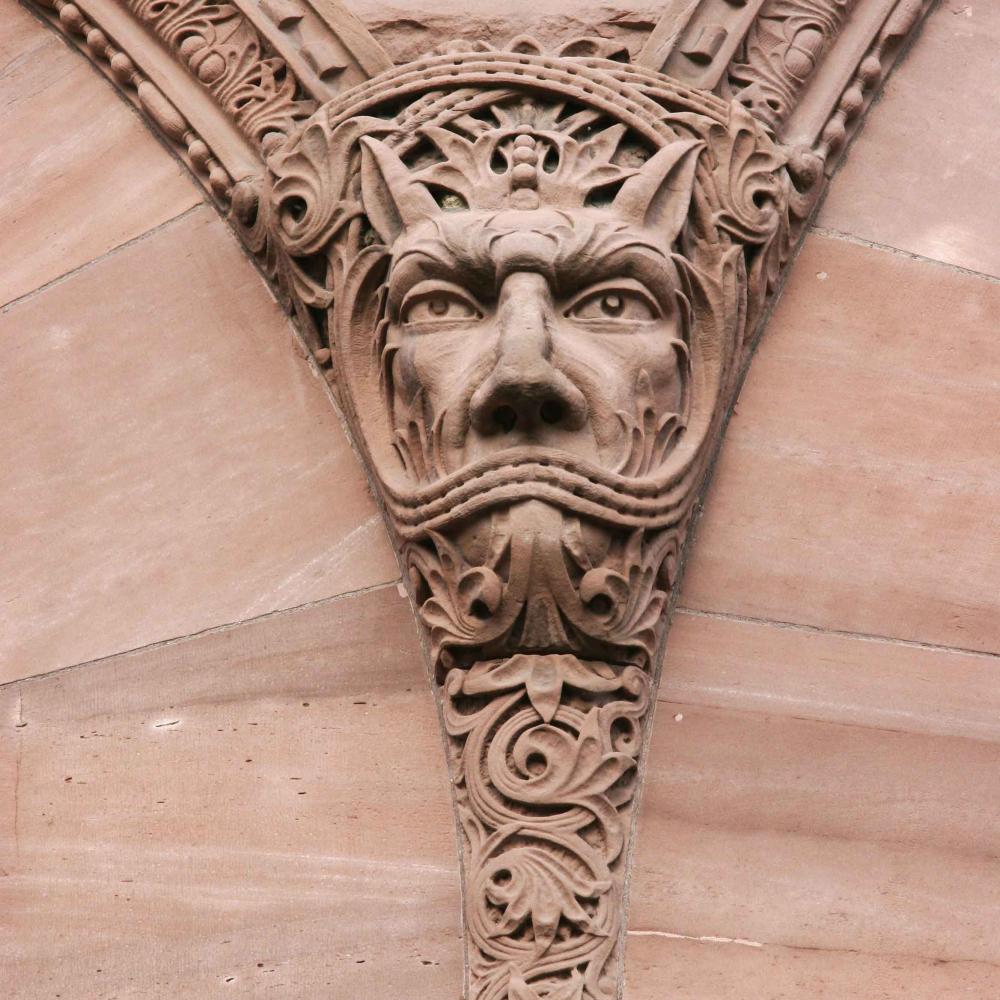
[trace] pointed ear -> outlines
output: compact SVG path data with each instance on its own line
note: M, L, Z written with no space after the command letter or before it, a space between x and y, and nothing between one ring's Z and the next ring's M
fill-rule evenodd
M383 142L369 136L361 137L362 153L361 182L362 198L366 214L385 244L389 247L404 229L439 213L440 209L426 187L413 179L408 169L392 149Z
M633 223L659 231L667 241L672 243L681 229L688 214L698 156L705 143L698 140L687 140L669 144L659 151L642 166L638 173L624 182L611 207Z

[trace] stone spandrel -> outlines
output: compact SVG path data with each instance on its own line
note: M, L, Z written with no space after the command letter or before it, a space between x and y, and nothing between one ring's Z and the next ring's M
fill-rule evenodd
M762 320L829 171L925 3L871 0L832 22L825 47L799 28L767 50L807 84L789 90L779 110L750 97L766 63L749 58L759 4L686 6L691 15L737 17L698 49L679 38L678 56L700 66L697 81L596 39L568 39L550 51L523 35L503 49L457 43L366 80L314 108L317 52L284 50L249 0L216 11L191 0L178 35L159 4L44 0L43 9L137 102L227 214L295 317L315 363L330 380L382 503L428 646L447 739L461 831L468 989L474 1000L609 1000L620 995L633 810L670 603L677 587L687 532ZM306 7L268 2L259 7L283 32ZM247 77L225 61L221 22L250 67ZM737 59L741 101L722 93ZM347 23L331 25L331 40L346 41ZM799 138L785 146L778 120Z

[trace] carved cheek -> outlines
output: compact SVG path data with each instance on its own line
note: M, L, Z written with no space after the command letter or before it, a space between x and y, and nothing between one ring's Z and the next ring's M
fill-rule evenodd
M414 333L402 330L398 339L399 347L394 359L393 370L398 392L405 400L411 400L418 392L422 392L425 402L435 417L445 410L455 410L467 381L467 371L470 365L470 351L476 340L475 334L462 326L453 330L441 330L429 333Z
M677 332L671 324L657 325L657 329L634 336L630 360L630 372L635 381L640 378L643 371L648 375L655 399L663 412L679 412L682 406L687 370L686 356Z
M574 329L568 337L562 338L564 367L588 398L594 418L597 436L607 442L620 432L621 424L616 415L620 412L630 413L634 407L637 383L645 373L664 412L676 412L682 399L684 372L683 355L678 353L678 335L673 323L665 321L638 325L618 332Z
M412 345L411 341L395 326L392 330L390 339L393 351L391 363L391 376L397 403L402 402L408 404L420 389L420 381L414 363Z

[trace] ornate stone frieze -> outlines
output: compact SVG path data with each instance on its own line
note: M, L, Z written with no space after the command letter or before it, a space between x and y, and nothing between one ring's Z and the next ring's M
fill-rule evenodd
M447 735L463 841L471 998L611 998L618 992L632 814L665 620L687 530L751 337L811 200L780 150L744 106L676 85L657 74L601 59L547 55L520 42L517 51L447 52L398 69L324 107L268 158L269 175L258 191L238 190L234 203L250 205L247 237L290 297L309 308L320 359L335 372L338 395L386 508L428 642Z
M829 167L926 1L778 0L671 5L638 66L598 39L575 39L551 55L524 36L504 50L457 44L323 96L322 89L365 67L333 53L370 51L348 30L331 33L324 56L304 38L295 60L281 47L321 9L290 0L211 4L196 0L46 0L62 25L132 88L150 117L199 164L206 94L232 127L221 135L217 192L237 230L283 298L335 392L386 516L423 633L447 743L460 830L469 1000L610 1000L620 996L631 834L664 636L689 528L760 324ZM126 67L109 35L80 10L88 5L127 13L157 45ZM165 48L199 89L174 84L175 92L147 91L138 64L155 69ZM659 71L686 61L697 68L699 86Z

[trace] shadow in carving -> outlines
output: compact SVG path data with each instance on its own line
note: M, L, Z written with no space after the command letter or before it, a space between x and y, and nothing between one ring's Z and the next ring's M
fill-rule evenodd
M551 54L524 36L503 51L462 43L394 69L357 22L326 0L76 0L42 0L46 14L132 96L206 185L277 289L334 390L385 511L423 631L444 727L460 825L469 995L472 1000L609 1000L622 994L627 875L642 759L670 604L675 593L687 534L757 331L831 164L928 0L758 0L670 4L636 65L602 39L576 39Z

